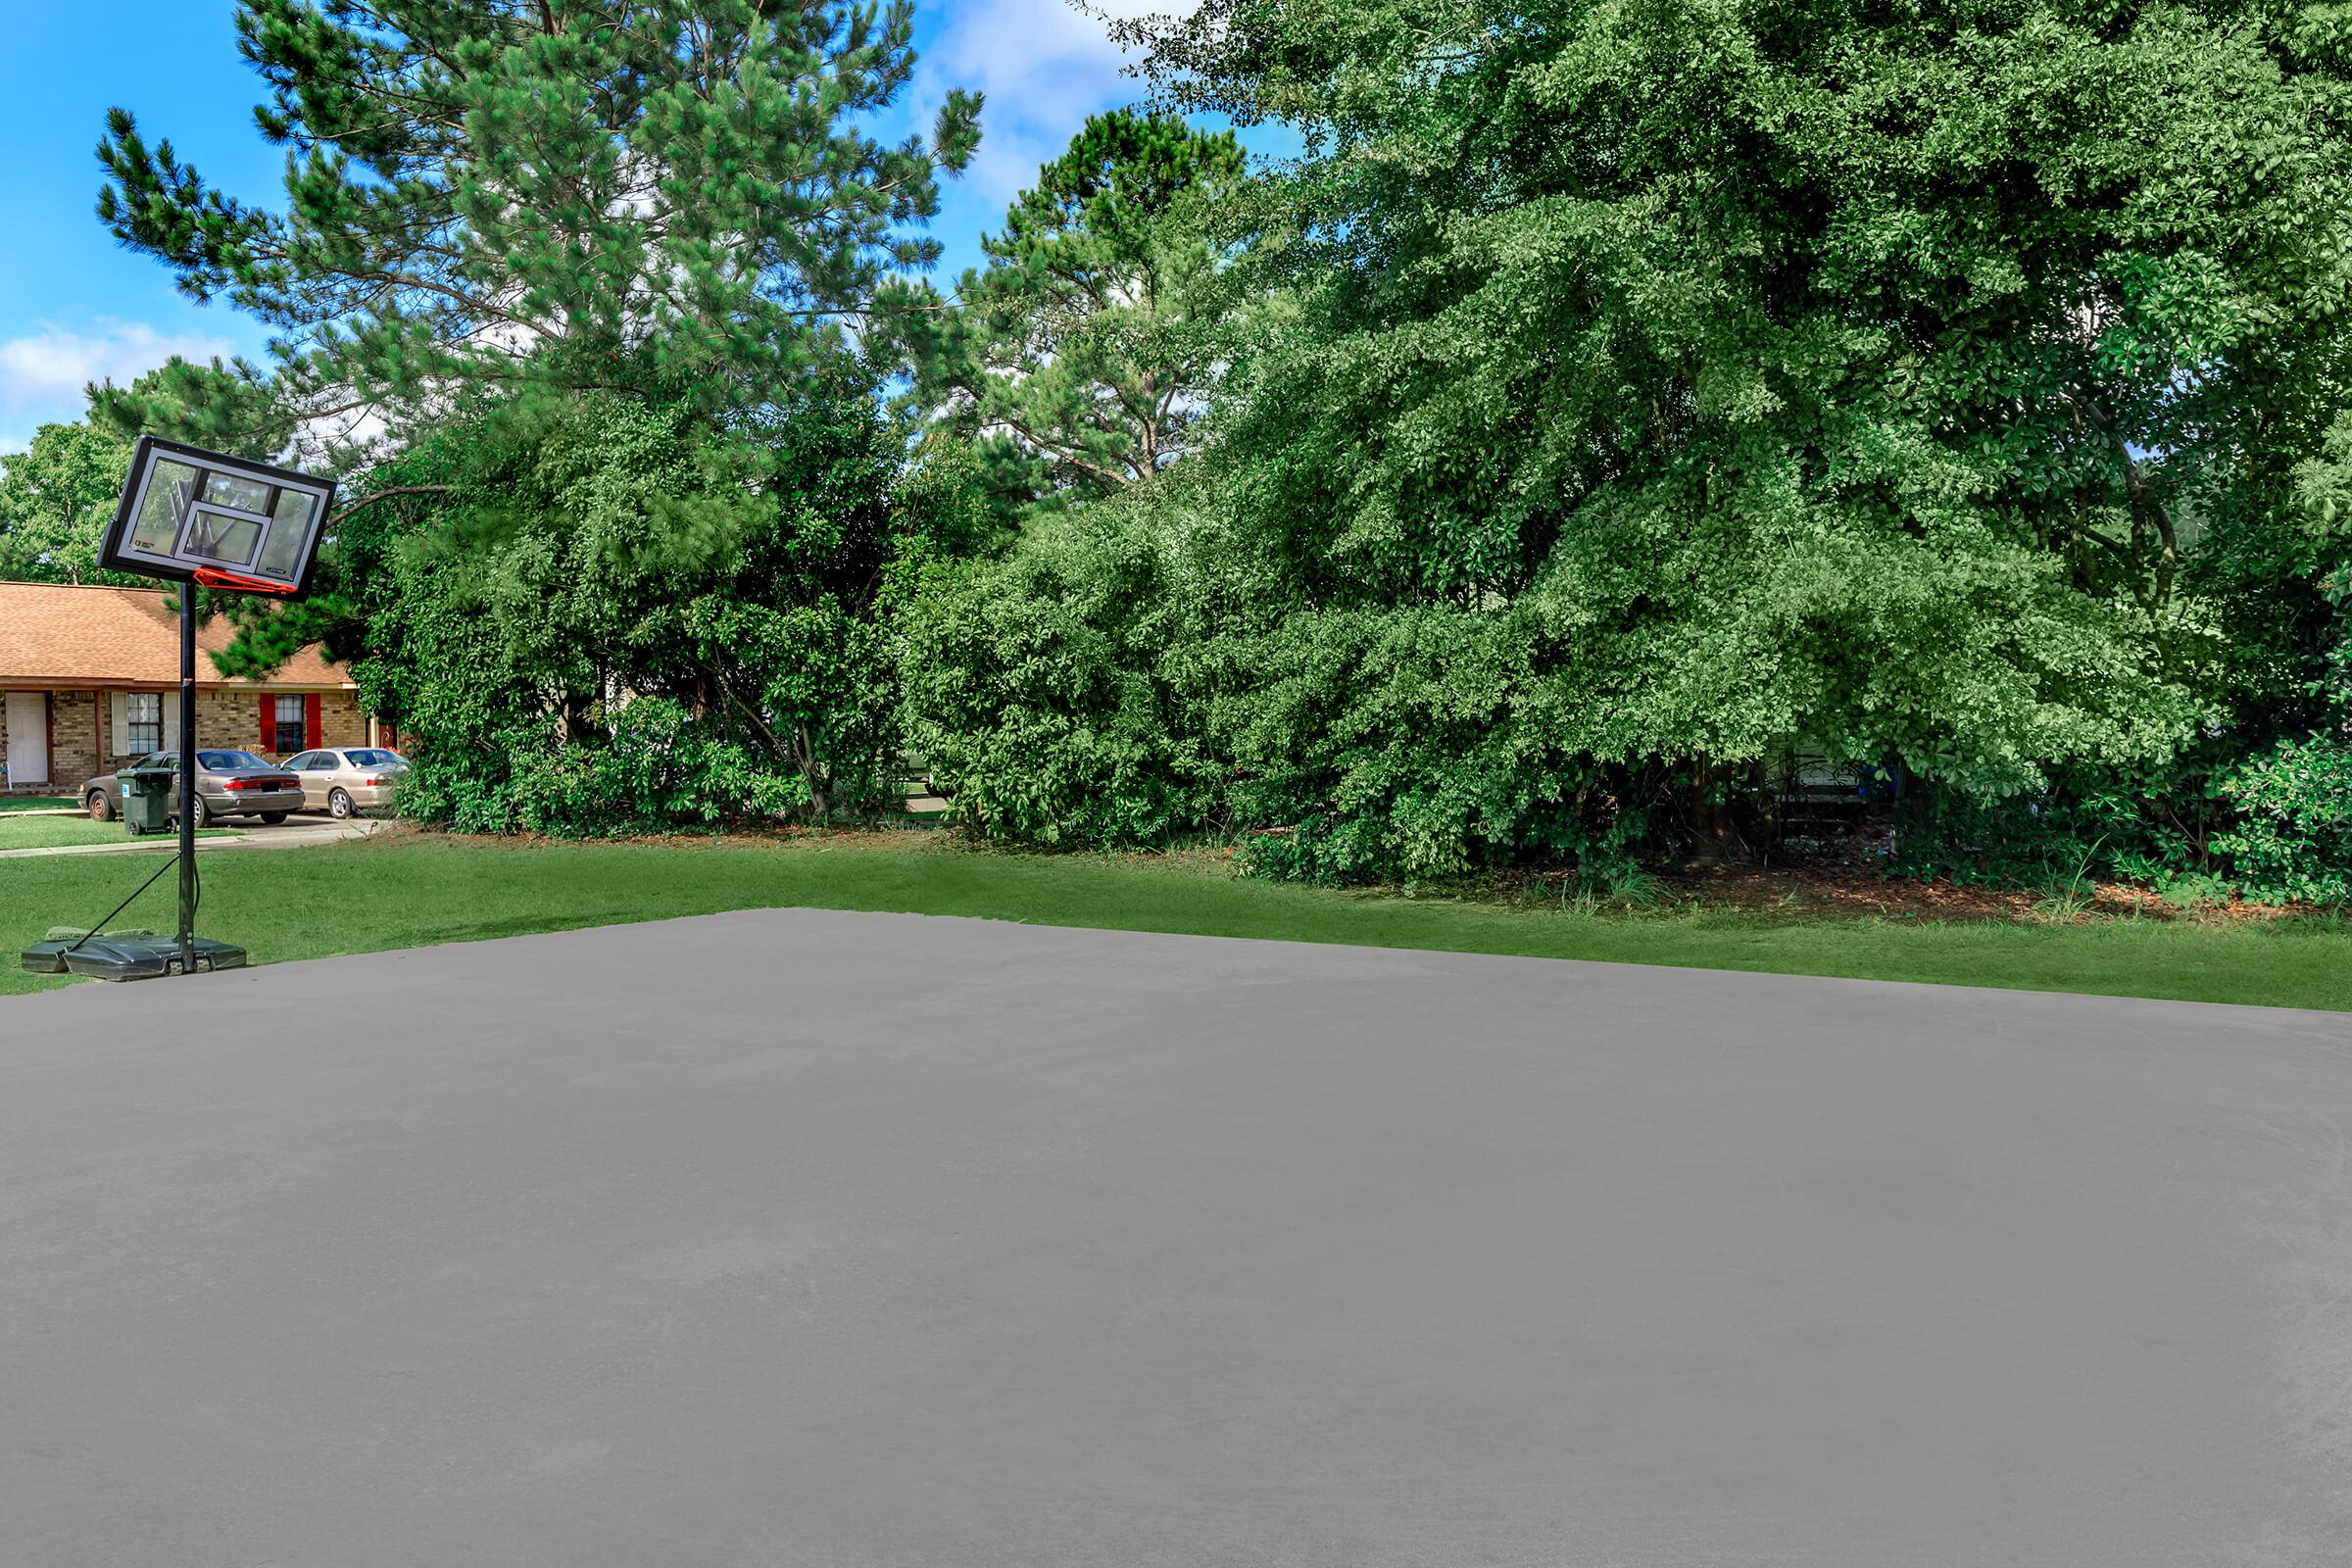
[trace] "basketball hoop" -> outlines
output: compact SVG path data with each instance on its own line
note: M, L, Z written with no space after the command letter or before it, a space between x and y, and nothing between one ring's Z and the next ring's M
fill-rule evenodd
M170 580L202 582L247 592L298 597L307 590L337 487L332 480L150 436L139 438L118 510L100 550L101 566Z

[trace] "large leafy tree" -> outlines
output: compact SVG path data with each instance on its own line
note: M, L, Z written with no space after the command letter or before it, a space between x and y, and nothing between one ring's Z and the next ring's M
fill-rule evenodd
M23 453L0 455L0 579L78 583L138 581L98 568L97 558L104 530L113 515L130 457L131 444L110 430L78 422L40 425Z
M1329 12L1222 0L1165 35L1160 65L1191 101L1291 119L1315 154L1276 190L1264 260L1302 292L1300 326L1255 386L1235 430L1250 514L1288 545L1324 603L1520 608L1560 660L1544 682L1578 740L1602 755L1749 758L1800 734L1984 788L2033 784L2052 761L2145 755L2180 732L2205 613L2182 596L2183 520L2275 514L2339 397L2351 141L2337 29L2318 13L2231 1L2148 8L2081 3L1539 6L1533 12L1403 0Z
M949 93L930 143L884 144L858 127L905 86L913 64L911 0L877 6L845 0L239 0L239 47L269 89L254 118L262 134L288 149L282 207L218 191L118 108L98 152L108 173L98 215L125 245L158 258L196 299L224 298L280 329L273 366L180 367L168 397L110 392L101 402L124 425L172 427L231 447L267 440L266 416L298 413L314 435L369 412L399 426L474 397L618 391L710 414L761 405L844 349L841 318L865 308L885 272L929 263L937 243L908 229L936 210L938 172L960 169L977 141L977 95Z
M1217 349L1213 331L1219 253L1204 222L1206 204L1242 174L1244 157L1232 132L1201 132L1178 118L1122 109L1090 117L1062 156L1042 168L1036 185L1017 196L1000 232L982 237L987 264L962 274L952 307L925 284L908 291L894 314L912 361L915 400L981 445L1001 491L1022 500L1105 496L1154 472L1193 447Z
M2280 376L2313 390L2331 376L2343 334L2328 326L2346 194L2345 96L2325 27L2267 5L1948 4L1889 12L1854 5L1484 7L1402 0L1334 11L1218 0L1160 37L1157 64L1184 102L1292 120L1316 154L1278 187L1263 263L1307 291L1298 337L1249 404L1238 437L1273 458L1257 500L1331 542L1346 575L1369 591L1462 605L1520 590L1602 533L1650 530L1650 544L1766 542L1781 518L1821 543L1919 538L1921 562L1974 552L2062 564L2069 587L2157 607L2177 584L2182 492L2209 515L2225 486L2280 486L2278 432L2260 432L2257 463L2235 461L2260 419L2290 414ZM2288 451L2327 426L2301 413Z
M1747 3L1213 0L1128 29L1173 107L1289 124L1305 152L1251 187L1250 271L1279 299L1230 385L1210 517L1179 517L1160 552L1223 551L1228 587L1137 678L1222 759L1241 819L1296 825L1297 864L1346 874L1429 871L1585 844L1656 803L1702 838L1723 836L1719 804L1768 759L1805 742L1977 794L2047 789L2069 772L2155 767L2207 726L2280 722L2330 623L2318 580L2291 564L2301 514L2295 479L2345 404L2352 180L2346 24L2334 8L2235 0L2142 6L2100 0L1751 0Z

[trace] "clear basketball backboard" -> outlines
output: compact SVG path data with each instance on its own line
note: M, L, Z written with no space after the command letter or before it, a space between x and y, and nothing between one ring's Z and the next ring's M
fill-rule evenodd
M305 592L336 486L330 481L145 435L138 442L122 497L101 552L102 566L184 582L204 572L249 578L272 591L291 595Z

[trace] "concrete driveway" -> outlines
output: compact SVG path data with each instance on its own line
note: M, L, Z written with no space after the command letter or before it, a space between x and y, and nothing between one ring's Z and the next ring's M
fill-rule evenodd
M2352 1547L2352 1017L2323 1014L1050 929L887 915L767 910L0 1002L0 1560L13 1568L451 1567L1488 1565L2344 1564Z
M275 850L318 847L386 832L404 831L403 824L386 820L350 819L338 821L322 816L297 815L278 825L236 819L210 831L216 835L197 839L197 848L204 853L225 850ZM0 851L0 860L23 858L90 855L176 853L176 832L105 842ZM80 816L78 812L22 814Z

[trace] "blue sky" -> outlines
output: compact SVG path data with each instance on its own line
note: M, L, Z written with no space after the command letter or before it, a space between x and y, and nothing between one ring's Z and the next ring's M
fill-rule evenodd
M283 156L254 133L249 113L260 87L235 52L231 0L9 0L0 51L0 208L12 230L0 247L0 453L21 449L37 423L79 416L84 382L106 375L125 381L172 356L260 352L267 334L222 305L200 306L179 295L162 267L121 249L91 214L101 176L93 154L109 106L129 107L151 138L164 136L212 182L243 198L267 201L279 187ZM964 85L987 92L983 147L967 176L950 186L933 230L944 243L949 275L978 259L977 236L998 223L1008 201L1066 141L1089 113L1141 95L1098 24L1060 0L917 0L919 68L905 109L924 124L949 86ZM1170 10L1165 0L1122 0L1113 11Z

